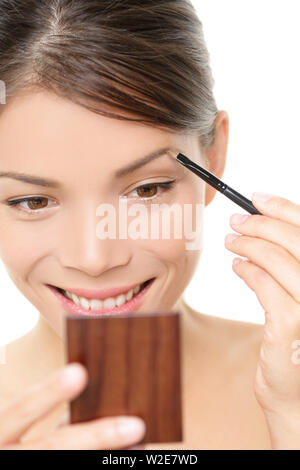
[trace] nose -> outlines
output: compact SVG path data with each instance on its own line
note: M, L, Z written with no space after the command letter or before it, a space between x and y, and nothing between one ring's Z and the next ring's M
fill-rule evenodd
M64 227L62 237L63 241L60 244L59 252L60 264L65 268L71 268L79 270L91 277L98 277L103 273L115 267L127 265L130 262L131 256L130 244L127 239L118 239L118 233L116 230L116 238L109 237L105 239L100 239L97 235L97 225L100 219L96 215L96 207L93 206L88 209L86 204L81 211L77 209L77 213L68 219L68 226Z

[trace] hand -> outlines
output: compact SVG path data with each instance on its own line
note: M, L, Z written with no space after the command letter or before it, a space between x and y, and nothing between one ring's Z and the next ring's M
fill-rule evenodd
M39 450L69 449L73 450L82 449L87 450L110 449L121 449L137 443L144 437L144 421L137 417L125 417L124 423L138 425L132 431L124 429L122 433L119 426L124 417L116 417L102 418L82 423L78 423L59 427L46 437L24 443L20 442L22 435L37 421L48 414L58 405L67 400L71 400L81 393L86 386L88 379L87 371L80 363L74 363L56 371L46 380L30 388L19 398L8 405L0 409L0 450L26 450L30 449ZM63 374L70 370L70 376Z
M255 395L266 416L270 431L272 444L275 448L292 446L300 450L300 205L280 197L270 196L269 200L261 201L252 198L253 205L264 215L246 215L244 223L236 225L233 215L230 220L231 227L242 235L234 234L236 238L229 244L225 242L225 246L230 250L246 258L233 266L234 272L246 282L250 289L254 291L265 312L264 334L255 379ZM226 241L232 237L227 234Z

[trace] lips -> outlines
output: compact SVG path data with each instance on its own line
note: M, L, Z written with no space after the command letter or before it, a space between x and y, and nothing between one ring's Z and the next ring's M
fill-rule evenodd
M128 301L120 307L116 307L109 309L96 310L86 309L81 306L77 305L60 292L60 288L51 285L47 285L53 293L60 301L66 311L70 313L84 315L97 315L106 313L108 314L127 313L135 311L139 309L142 303L147 292L150 288L155 279L154 277L143 283L144 287L133 297Z
M81 297L84 297L88 299L97 299L102 300L111 297L115 297L121 294L123 294L136 287L142 283L120 287L108 288L97 289L73 288L75 289L65 287L61 287L53 286L61 290L67 291Z

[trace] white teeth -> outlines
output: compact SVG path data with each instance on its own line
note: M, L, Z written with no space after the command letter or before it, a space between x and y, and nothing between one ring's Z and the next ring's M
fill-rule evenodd
M71 295L72 297L73 302L77 305L80 306L80 302L78 297L77 296L77 295L72 293Z
M88 310L90 307L90 303L87 299L83 297L79 297L80 303L80 304L83 308Z
M110 297L110 298L105 299L103 303L103 308L106 309L111 309L115 307L115 299Z
M112 297L103 300L97 299L87 299L81 296L77 296L76 294L65 291L64 292L67 298L71 299L77 305L87 310L94 310L111 309L116 307L120 307L129 300L141 290L141 285L139 285L134 288L129 290L126 294L122 294L114 298Z
M126 299L125 295L122 294L118 296L116 300L116 305L119 307L123 305L126 301Z
M129 290L126 296L126 300L128 301L132 298L133 294L133 289Z
M90 304L90 308L93 310L99 310L103 309L103 302L99 299L93 299L89 302Z

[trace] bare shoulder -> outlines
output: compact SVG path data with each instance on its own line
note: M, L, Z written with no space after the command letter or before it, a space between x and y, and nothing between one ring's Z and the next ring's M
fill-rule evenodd
M212 316L210 316L210 321L213 329L220 337L224 343L224 346L227 346L227 350L235 354L238 359L239 354L243 362L247 358L251 363L251 358L256 362L260 352L260 348L263 337L264 329L264 325L260 324L235 320Z
M191 314L192 322L201 335L206 344L207 349L222 350L224 355L228 354L229 356L238 358L240 357L257 360L260 350L260 346L263 338L264 329L264 325L250 322L239 321L202 313L188 307Z
M264 325L250 322L239 321L226 318L209 315L206 315L207 321L211 323L211 328L219 332L229 340L243 341L250 342L258 340L261 340L263 335Z

